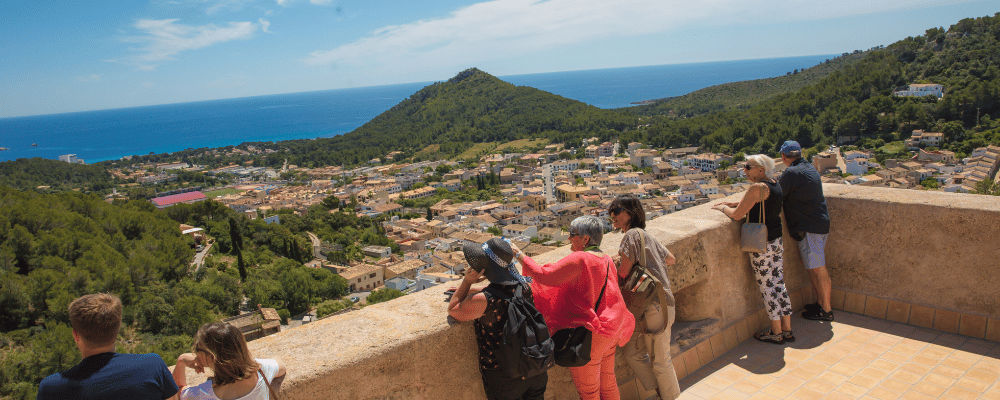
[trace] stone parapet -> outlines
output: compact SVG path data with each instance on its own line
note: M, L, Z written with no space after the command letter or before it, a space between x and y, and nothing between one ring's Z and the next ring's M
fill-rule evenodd
M887 298L886 315L891 315L893 302L928 306L994 321L998 318L1000 241L1000 202L997 197L898 190L838 185L825 185L832 223L826 254L840 307L846 307L846 293L855 293L875 307ZM250 349L259 358L280 358L288 365L288 374L281 389L286 399L484 399L477 361L477 351L471 322L451 325L447 322L445 285L318 321L251 342ZM746 255L738 250L740 222L732 221L706 204L648 221L647 231L677 255L678 263L669 270L677 302L678 321L674 328L674 362L681 377L703 366L767 322L761 315L763 304ZM785 278L796 310L809 300L809 283L795 245L785 231ZM567 369L557 367L551 370L546 399L571 399L577 396ZM645 398L648 392L640 392L627 366L619 361L617 369L623 399ZM622 234L614 233L606 235L601 249L616 254ZM536 257L539 262L553 262L570 253L567 246ZM188 382L197 383L205 379L191 375ZM739 194L724 201L738 201Z

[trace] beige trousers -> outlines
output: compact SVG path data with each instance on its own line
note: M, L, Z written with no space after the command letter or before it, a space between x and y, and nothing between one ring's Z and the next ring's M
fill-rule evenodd
M643 316L645 323L637 324L637 328L624 348L624 355L627 362L646 390L652 390L657 389L662 399L667 400L673 400L680 396L679 384L672 364L670 351L671 327L675 318L675 307L667 307L663 311L658 301L653 301L647 307ZM645 327L663 327L665 322L665 329L659 333L645 333Z

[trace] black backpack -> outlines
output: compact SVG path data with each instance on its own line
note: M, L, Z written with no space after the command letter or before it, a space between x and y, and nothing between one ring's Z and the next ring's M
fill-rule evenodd
M554 343L549 334L547 326L541 314L532 303L524 298L522 285L518 284L512 296L489 286L484 289L494 296L507 300L507 320L504 327L497 359L500 368L507 376L512 378L527 379L544 373L555 364L554 349Z

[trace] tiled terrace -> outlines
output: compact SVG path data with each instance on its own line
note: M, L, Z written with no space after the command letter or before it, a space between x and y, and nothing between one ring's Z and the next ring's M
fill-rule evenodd
M681 380L682 400L725 399L1000 399L1000 343L890 321L837 310L834 323L805 320L798 315L793 317L793 327L798 341L780 346L748 339Z

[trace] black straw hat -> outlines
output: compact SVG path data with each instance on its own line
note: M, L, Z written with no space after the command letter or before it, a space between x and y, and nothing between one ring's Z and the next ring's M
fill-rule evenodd
M514 253L509 243L502 239L494 238L482 245L470 243L463 246L463 252L468 263L473 270L480 272L492 283L510 285L515 284L526 279L517 272L513 265Z

